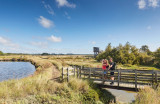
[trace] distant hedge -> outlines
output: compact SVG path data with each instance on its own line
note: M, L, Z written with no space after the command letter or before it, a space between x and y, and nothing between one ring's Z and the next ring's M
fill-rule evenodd
M103 59L110 59L108 58L112 57L114 61L120 64L130 64L135 65L133 64L140 65L154 65L158 67L160 67L160 48L159 48L154 52L152 52L150 51L148 46L147 45L143 45L139 50L136 46L130 44L128 41L125 45L119 44L120 45L116 47L112 47L110 42L109 44L108 44L105 50L106 51L101 52L96 58L97 61L101 61Z

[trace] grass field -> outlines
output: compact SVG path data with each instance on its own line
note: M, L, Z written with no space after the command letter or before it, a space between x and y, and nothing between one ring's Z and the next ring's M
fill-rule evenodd
M115 98L109 92L103 91L91 82L90 81L73 78L72 77L69 83L65 82L61 82L60 79L56 80L53 79L59 77L60 77L61 69L61 68L65 66L66 67L71 65L75 65L89 67L97 67L101 68L101 62L98 62L89 56L38 56L24 55L26 56L15 55L13 56L0 56L0 60L5 61L28 61L32 63L32 64L36 66L36 71L34 75L18 80L12 80L4 81L0 83L0 103L13 104L13 103L18 104L26 104L30 103L30 104L34 103L39 104L52 104L56 103L63 104L65 103L70 104L83 104L81 103L88 104L86 103L95 104L104 104L109 103ZM155 70L160 70L154 67L143 66L129 65L119 65L116 67L120 68L129 69L137 69L150 70L154 69ZM141 98L143 91L139 94Z
M18 56L14 55L16 56L4 56L0 57L0 60L5 61L28 61L35 65L36 67L36 71L34 75L18 80L12 80L4 81L0 83L0 103L5 104L3 103L10 104L14 104L12 103L19 104L26 104L30 103L30 104L34 103L39 104L52 104L56 103L63 104L65 103L70 104L76 104L84 103L84 104L88 102L92 104L96 104L97 103L101 104L105 103L109 103L113 98L109 92L107 93L102 93L102 91L91 82L86 80L87 81L84 81L80 79L72 78L69 83L65 82L61 82L60 80L54 80L54 78L59 77L60 77L60 71L63 65L64 66L68 66L67 62L66 64L65 62L69 60L68 59L67 57L63 57L63 59L58 59L60 58L53 59L56 57L51 57L31 56ZM53 71L57 73L53 75Z

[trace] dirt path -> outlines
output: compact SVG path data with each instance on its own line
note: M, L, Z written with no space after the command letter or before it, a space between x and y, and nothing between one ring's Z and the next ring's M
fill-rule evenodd
M52 79L56 79L60 77L60 72L53 64L53 66Z

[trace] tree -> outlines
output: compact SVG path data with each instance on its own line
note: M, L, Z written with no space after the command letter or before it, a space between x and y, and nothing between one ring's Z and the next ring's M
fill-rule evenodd
M112 57L115 62L122 64L135 64L140 65L138 64L143 65L153 65L154 63L154 58L152 54L148 54L151 53L152 53L149 49L147 45L142 46L140 49L136 48L137 47L132 45L128 42L123 46L122 44L118 44L120 45L116 47L112 47L110 42L109 44L108 44L104 52L100 53L96 58L98 62L99 61L105 58L107 58ZM155 53L156 60L155 61L156 65L159 65L160 67L160 47Z
M0 55L3 55L3 53L4 52L0 51Z
M141 45L140 52L145 53L147 53L149 55L153 54L150 52L152 51L150 51L148 46L147 45L143 45L142 47Z
M158 67L160 67L160 46L156 51L154 55L155 57L155 65Z
M40 55L49 55L49 53L43 53Z
M104 53L105 57L103 58L107 58L111 57L112 48L111 43L109 43L106 48Z

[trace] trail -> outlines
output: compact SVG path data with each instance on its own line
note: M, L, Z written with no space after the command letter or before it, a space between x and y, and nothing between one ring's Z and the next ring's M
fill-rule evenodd
M53 66L52 79L55 80L59 78L60 76L60 71L56 68L57 67L53 65Z

